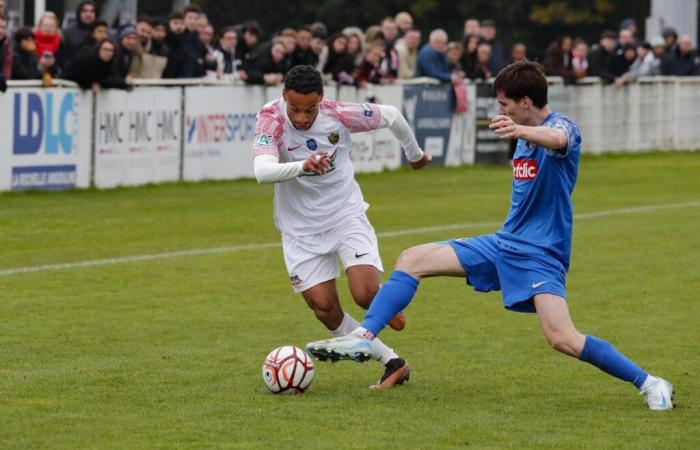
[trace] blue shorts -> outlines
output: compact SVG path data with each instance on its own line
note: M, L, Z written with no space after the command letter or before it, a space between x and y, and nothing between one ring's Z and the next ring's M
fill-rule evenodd
M494 290L501 290L505 309L521 312L536 312L533 299L535 294L551 294L566 298L566 270L560 261L550 255L530 252L524 253L501 242L495 234L446 241L454 250L467 275L467 284L472 285L477 292L488 292Z

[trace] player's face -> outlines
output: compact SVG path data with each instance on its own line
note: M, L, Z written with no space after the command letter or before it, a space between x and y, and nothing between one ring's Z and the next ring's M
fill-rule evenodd
M323 94L312 92L308 94L302 94L292 90L284 90L283 96L287 104L287 113L295 128L299 130L308 130L313 123L319 111L319 105L323 97Z
M527 96L517 101L507 97L503 91L499 91L496 97L499 104L499 114L506 115L512 119L517 124L529 124L532 111L532 105L530 100Z

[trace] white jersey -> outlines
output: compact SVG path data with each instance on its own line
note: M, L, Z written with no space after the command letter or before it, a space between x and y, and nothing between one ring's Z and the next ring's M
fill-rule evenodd
M326 151L331 164L329 171L320 176L310 173L303 173L297 177L275 184L275 194L274 211L275 225L281 232L297 236L321 233L337 226L347 219L363 215L369 205L364 201L362 193L354 178L354 168L350 158L351 142L350 133L379 129L382 122L382 108L374 104L358 104L324 100L320 104L319 112L309 130L297 130L287 116L285 99L281 98L265 105L258 113L253 150L254 157L266 154L278 156L280 163L297 162L307 159L311 153ZM415 143L414 154L420 150Z

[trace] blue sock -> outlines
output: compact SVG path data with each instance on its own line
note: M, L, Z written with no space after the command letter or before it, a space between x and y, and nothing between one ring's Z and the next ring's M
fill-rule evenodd
M402 271L394 270L388 281L382 285L379 291L373 300L361 326L370 331L376 336L387 324L393 317L404 309L410 303L418 287L419 281L410 275Z
M580 360L587 362L597 367L605 372L622 380L633 383L639 390L649 374L647 373L617 350L613 345L602 339L593 336L587 335L583 349L579 357Z

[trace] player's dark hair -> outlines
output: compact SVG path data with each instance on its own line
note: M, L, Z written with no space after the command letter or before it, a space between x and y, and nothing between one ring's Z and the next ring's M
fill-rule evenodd
M508 98L518 101L525 97L530 98L534 106L542 108L548 104L547 98L548 84L542 67L539 63L531 61L518 61L507 66L499 72L494 81L493 86L493 91L495 95L501 92Z
M284 82L284 90L294 91L305 95L314 92L321 94L323 93L323 85L320 72L310 65L301 65L293 67L286 75Z

